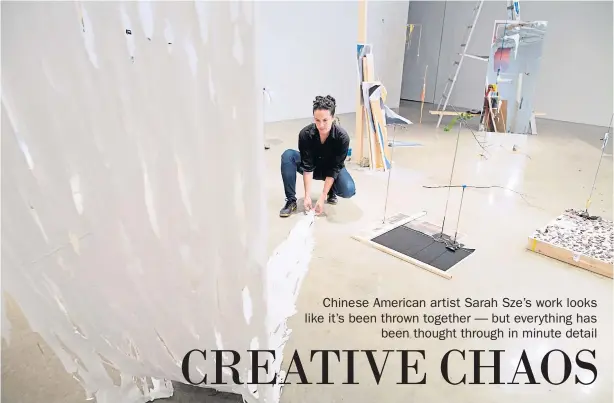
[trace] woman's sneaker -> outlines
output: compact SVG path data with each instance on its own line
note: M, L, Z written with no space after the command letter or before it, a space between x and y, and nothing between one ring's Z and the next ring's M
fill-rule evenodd
M296 201L287 201L284 207L281 209L280 213L280 217L287 217L297 210L297 205Z

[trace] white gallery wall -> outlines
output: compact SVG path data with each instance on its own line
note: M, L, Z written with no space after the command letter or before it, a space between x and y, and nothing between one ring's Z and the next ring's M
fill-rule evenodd
M358 1L283 1L255 2L258 34L257 46L263 85L271 91L271 102L265 104L265 122L310 117L312 102L316 95L329 94L337 98L337 113L355 113L357 83L356 46L358 34ZM399 106L401 81L404 56L408 1L367 1L367 42L373 45L376 78L382 82L388 91L387 105L394 109Z
M520 1L521 18L527 20L544 20L548 23L535 99L535 111L546 113L545 118L571 122L607 126L613 110L613 53L612 2L602 1ZM446 79L454 74L453 63L458 52L467 27L471 23L472 10L477 1L411 1L408 12L408 23L423 24L419 58L416 40L412 40L412 46L407 50L403 71L401 99L420 100L425 67L428 63L426 102L437 103L445 87ZM487 63L466 58L454 89L450 103L458 107L479 109L482 103ZM485 1L467 53L482 55L488 55L494 20L506 18L506 1Z

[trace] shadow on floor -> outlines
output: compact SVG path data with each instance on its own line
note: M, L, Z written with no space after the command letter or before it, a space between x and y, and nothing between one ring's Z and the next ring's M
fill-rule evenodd
M159 402L178 403L242 403L243 401L240 395L216 391L213 389L193 386L176 382L173 382L174 394L171 398L162 400Z

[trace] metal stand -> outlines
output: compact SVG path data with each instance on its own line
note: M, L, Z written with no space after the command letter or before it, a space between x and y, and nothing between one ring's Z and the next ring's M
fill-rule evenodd
M441 231L439 235L433 235L437 239L445 239L447 236L448 240L450 236L444 235L444 231L445 223L451 188L452 181L455 165L456 158L457 154L459 141L460 137L460 133L462 128L462 120L459 123L459 128L457 133L457 137L451 172L449 181L447 198L445 207L444 214Z
M390 168L388 171L388 176L385 201L384 212L382 223L385 223L385 219L387 210L387 202L388 198L390 181L391 173L393 166L393 160L394 148L396 147L392 147L391 154L390 162L391 164ZM393 139L392 144L394 145L395 144L396 132L396 126L392 126L393 128ZM387 146L391 146L388 144L382 146Z
M597 217L591 217L588 211L589 206L590 206L593 193L595 188L596 182L600 168L606 145L607 145L612 128L612 124L614 119L614 115L613 114L608 128L608 132L605 133L601 149L601 153L599 161L594 179L589 196L586 203L584 212L581 216L585 218L593 219Z
M447 245L446 248L452 251L456 251L462 247L463 246L456 242L458 231L458 230L460 219L465 188L466 188L466 185L463 185L462 188L461 200L460 202L459 211L455 233L454 238L451 244Z

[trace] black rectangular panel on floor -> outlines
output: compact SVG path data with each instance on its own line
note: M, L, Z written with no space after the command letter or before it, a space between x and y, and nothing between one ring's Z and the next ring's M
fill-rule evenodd
M430 236L410 228L403 226L399 226L387 232L372 239L372 241L404 255L420 261L441 270L446 271L474 252L474 249L461 248L455 251L448 250L445 243L437 241Z

